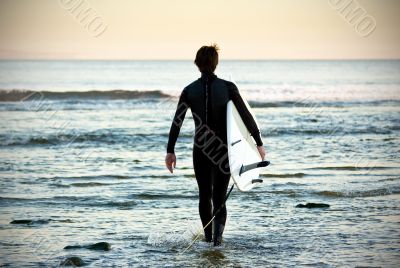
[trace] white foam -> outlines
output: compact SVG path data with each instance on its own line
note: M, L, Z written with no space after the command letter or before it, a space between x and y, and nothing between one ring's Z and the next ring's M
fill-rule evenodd
M185 229L181 230L173 230L169 232L153 232L149 234L147 242L149 244L156 247L183 247L189 245L196 236L200 233L199 241L204 240L204 236L202 233L202 228L200 224L196 222L196 223L192 221L188 221Z

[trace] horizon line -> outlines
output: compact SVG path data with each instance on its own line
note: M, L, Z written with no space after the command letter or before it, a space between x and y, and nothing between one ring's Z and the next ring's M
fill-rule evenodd
M119 58L111 59L113 58L54 58L50 59L46 58L0 58L0 61L194 61L194 59L176 59L172 58L168 59L168 58L164 59L138 58L121 59ZM280 61L354 61L377 60L400 60L400 58L262 58L258 59L252 58L227 58L225 59L221 59L218 61Z

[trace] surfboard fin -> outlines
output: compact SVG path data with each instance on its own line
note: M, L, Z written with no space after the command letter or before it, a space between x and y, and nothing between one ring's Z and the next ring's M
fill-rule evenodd
M241 139L240 139L236 141L231 143L231 146L233 146L238 143L241 142Z
M250 170L257 168L265 167L269 165L271 163L268 161L262 161L258 162L246 165L242 165L240 170L239 172L239 176L244 173Z

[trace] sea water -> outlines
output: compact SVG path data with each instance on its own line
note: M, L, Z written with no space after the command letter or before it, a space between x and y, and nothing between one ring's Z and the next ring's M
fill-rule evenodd
M400 262L400 160L400 61L366 60L342 61L288 61L221 61L216 73L219 77L235 82L252 107L259 123L270 166L261 172L264 183L245 194L234 189L227 203L228 215L223 246L216 248L200 240L187 252L180 254L202 228L198 214L198 196L191 155L193 128L192 115L188 112L176 146L177 169L170 175L164 163L169 129L180 91L200 75L191 61L0 61L0 265L10 267L56 267L69 256L78 256L92 267L255 267L397 267ZM110 243L111 251L82 249L66 250L65 246L91 244L104 241ZM297 203L329 203L329 208L296 208ZM24 224L10 224L14 220L31 220Z

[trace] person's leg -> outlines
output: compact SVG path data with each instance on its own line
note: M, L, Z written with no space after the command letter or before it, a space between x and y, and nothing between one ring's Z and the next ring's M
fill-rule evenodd
M213 230L214 234L214 246L219 246L222 241L222 236L224 229L227 216L227 212L226 207L224 204L226 196L230 178L230 173L223 172L220 167L214 166L212 171L213 179L213 192L212 196L214 207L214 215L218 209L222 206L221 210L216 216L214 220L214 226Z
M193 153L193 162L194 170L198 186L199 192L199 212L203 227L211 220L212 216L212 188L213 186L211 172L211 166L209 161L206 156L202 153L200 149L194 148ZM205 239L208 243L212 241L212 223L204 231L205 235Z

